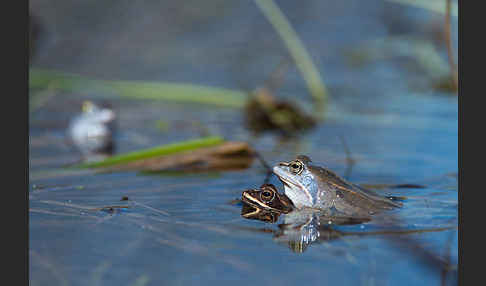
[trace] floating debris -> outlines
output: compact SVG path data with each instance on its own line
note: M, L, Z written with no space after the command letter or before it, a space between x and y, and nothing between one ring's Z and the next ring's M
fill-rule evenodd
M251 164L255 156L253 149L245 142L240 142L224 141L221 137L213 136L199 139L186 141L128 153L110 157L105 160L99 162L85 163L77 166L87 168L101 168L106 171L119 171L124 170L147 171L160 171L167 170L190 171L227 170L248 168Z
M107 206L99 208L93 209L93 211L101 211L106 212L112 214L116 212L118 212L122 210L125 210L131 207L129 206L118 205L115 205L111 206Z
M285 136L291 136L312 128L316 125L316 120L305 113L294 103L276 99L267 88L259 88L251 96L245 107L245 121L247 128L256 133L261 133L265 131L276 131Z

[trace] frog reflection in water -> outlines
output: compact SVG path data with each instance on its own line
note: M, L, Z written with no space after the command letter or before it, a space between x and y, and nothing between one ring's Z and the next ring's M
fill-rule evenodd
M394 197L383 197L373 192L346 181L333 172L322 167L311 165L311 158L301 155L289 162L282 162L273 168L273 172L280 180L284 184L285 194L292 202L297 209L312 208L326 211L328 215L337 216L366 217L385 210L390 210L401 206L401 203L394 201Z

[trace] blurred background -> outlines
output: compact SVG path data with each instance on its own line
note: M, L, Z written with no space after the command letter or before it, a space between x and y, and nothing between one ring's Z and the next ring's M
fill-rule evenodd
M457 266L457 96L457 52L458 48L457 1L438 0L248 1L110 1L78 1L30 0L29 5L30 22L29 119L29 272L31 285L157 285L278 283L282 285L337 283L349 285L443 285L456 281L449 275ZM241 205L235 202L243 190L260 186L267 178L266 166L256 159L235 168L222 168L199 171L155 169L103 170L71 168L85 158L68 133L87 100L109 106L117 116L113 155L200 138L221 138L230 142L244 142L271 166L306 153L318 165L326 166L353 182L365 184L421 184L426 188L390 190L409 199L398 213L406 230L417 231L410 234L425 253L404 252L385 235L353 236L314 243L298 254L263 229L279 229L277 224L241 218ZM372 222L357 226L343 226L341 231L366 232L380 227ZM435 257L449 266L441 268L423 257ZM116 208L124 197L131 198L130 208ZM275 176L268 179L283 191ZM444 227L443 231L418 231Z

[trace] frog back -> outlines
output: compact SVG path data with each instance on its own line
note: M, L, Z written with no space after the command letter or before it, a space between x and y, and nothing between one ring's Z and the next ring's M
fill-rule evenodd
M312 166L313 173L319 174L317 182L319 191L317 201L318 207L331 208L335 208L338 212L350 215L358 214L363 215L369 215L384 210L395 209L393 208L401 207L401 204L390 199L379 195L370 190L365 189L343 179L333 172L324 168Z

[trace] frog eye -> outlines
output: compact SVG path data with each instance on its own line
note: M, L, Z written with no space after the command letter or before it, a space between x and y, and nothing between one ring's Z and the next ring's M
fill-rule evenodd
M303 169L303 164L299 161L293 161L289 166L290 171L294 174L298 174L297 175L301 173Z
M268 191L269 190L265 190L263 191L262 191L260 195L261 199L261 200L266 201L271 201L274 197L274 192Z

